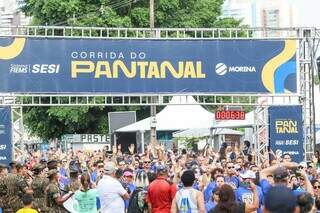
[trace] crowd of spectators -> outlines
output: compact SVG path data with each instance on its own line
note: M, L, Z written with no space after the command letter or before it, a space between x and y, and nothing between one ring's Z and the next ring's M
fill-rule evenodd
M249 142L245 142L243 147L232 147L224 143L219 151L207 146L199 152L183 149L166 150L163 146L158 145L153 147L148 145L145 153L136 153L134 144L130 146L127 152L122 152L121 145L113 147L112 152L108 152L104 150L90 151L77 151L69 150L65 153L51 148L47 153L35 152L31 153L21 162L13 162L9 165L0 165L0 206L2 212L32 213L37 212L80 212L93 213L97 212L110 213L219 213L249 213L254 212L263 213L294 213L319 212L320 206L320 159L319 152L315 153L311 162L294 162L289 154L278 156L271 152L266 153L264 162L259 165L255 160L255 153L251 151Z

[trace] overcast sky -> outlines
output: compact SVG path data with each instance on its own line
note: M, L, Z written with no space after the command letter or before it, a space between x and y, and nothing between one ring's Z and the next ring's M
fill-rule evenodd
M297 13L297 18L296 22L297 26L304 27L315 27L320 28L320 0L291 0Z

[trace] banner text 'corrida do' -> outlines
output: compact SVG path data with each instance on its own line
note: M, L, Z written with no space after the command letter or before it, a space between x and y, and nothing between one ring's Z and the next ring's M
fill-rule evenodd
M131 93L175 93L257 93L266 94L297 93L297 80L296 41L286 40L154 40L109 40L87 39L45 39L23 38L0 38L0 92L35 93L120 93L124 94Z

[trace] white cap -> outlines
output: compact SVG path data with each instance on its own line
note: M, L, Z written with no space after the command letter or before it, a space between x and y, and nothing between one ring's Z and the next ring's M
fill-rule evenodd
M255 179L256 178L256 174L254 172L250 170L246 170L244 173L240 173L240 177L244 179Z
M299 165L303 167L307 168L307 163L305 162L300 162Z

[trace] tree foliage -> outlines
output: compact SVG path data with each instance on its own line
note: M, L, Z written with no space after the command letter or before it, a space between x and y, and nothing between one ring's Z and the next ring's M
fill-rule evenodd
M22 9L24 12L33 17L33 24L42 25L66 25L89 26L116 27L149 27L149 0L25 0L25 5ZM222 19L218 17L221 15L221 6L224 0L155 0L155 27L175 27L180 28L191 27L197 28L206 27L238 27L241 21L228 18Z
M25 0L25 5L22 9L27 15L32 16L32 24L36 25L85 26L110 27L149 27L149 0ZM107 133L108 129L108 121L107 116L109 111L133 110L137 110L137 118L140 119L149 116L149 107L95 107L84 106L80 107L28 107L24 109L24 120L31 133L45 139L49 139L60 138L62 134L85 133ZM219 18L223 0L155 0L155 26L171 28L173 27L182 28L225 27L238 27L241 21L230 18Z

